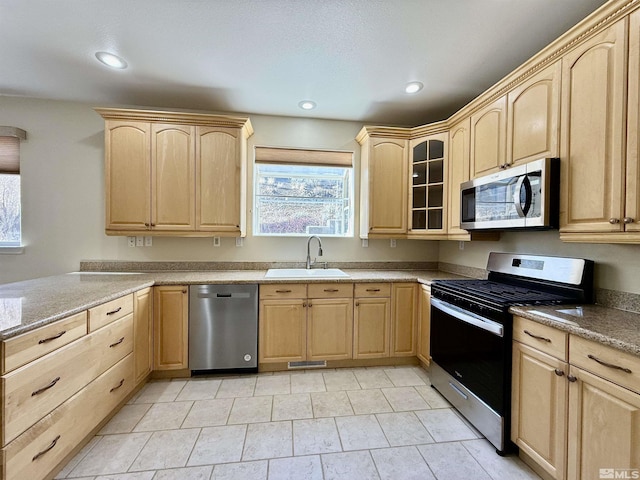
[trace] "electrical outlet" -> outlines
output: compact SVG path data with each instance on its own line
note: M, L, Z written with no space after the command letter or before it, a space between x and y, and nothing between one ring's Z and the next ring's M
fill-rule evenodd
M241 237L236 237L235 241L236 245L236 247L242 247L243 245L243 238Z
M221 238L216 236L214 237L213 238L213 246L216 247L220 247L221 243Z
M392 239L394 238L390 239L390 247L392 248L396 248L396 239Z
M363 248L367 248L369 246L368 239L362 239L362 246Z
M463 241L459 241L459 250L464 250L464 246L465 242Z
M144 237L142 236L137 236L135 237L136 247L143 247L144 245Z
M152 241L153 237L151 236L145 236L144 239L144 246L147 247L151 247L153 243Z
M127 239L129 248L130 247L135 247L136 245L136 238L133 236L128 236Z

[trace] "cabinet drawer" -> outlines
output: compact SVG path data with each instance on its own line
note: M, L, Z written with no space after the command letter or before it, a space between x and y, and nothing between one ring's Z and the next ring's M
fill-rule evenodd
M2 377L1 382L2 406L4 414L1 419L1 442L5 445L58 406L132 351L133 339L133 315L131 314L108 326L82 338Z
M116 407L124 400L133 387L133 356L130 354L21 435L2 450L3 470L0 478L7 480L37 480L49 478L49 473Z
M355 284L354 293L355 298L371 297L390 297L391 293L391 283L367 283L365 284Z
M308 298L353 298L353 283L346 284L326 283L320 284L308 284Z
M569 346L569 363L582 368L624 387L640 393L640 357L621 351L612 347L572 335L570 335Z
M83 311L59 321L9 339L1 343L2 357L2 363L1 374L5 374L53 351L87 334L87 312Z
M307 284L275 284L273 285L260 285L260 299L292 298L306 298L307 294Z
M133 312L133 295L130 294L90 309L89 310L89 331L91 332L108 324Z
M515 316L513 327L513 339L562 360L567 361L568 333L540 323L520 317Z

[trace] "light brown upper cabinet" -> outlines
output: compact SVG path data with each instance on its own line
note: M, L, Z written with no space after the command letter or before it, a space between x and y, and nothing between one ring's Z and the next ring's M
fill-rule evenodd
M444 132L410 140L410 158L409 165L410 185L409 206L410 210L409 221L409 234L446 234L446 186L448 133Z
M408 135L409 129L386 127L363 127L356 139L361 146L361 183L360 238L405 236L407 232L408 181L408 156L409 146Z
M215 115L116 109L96 109L105 119L106 233L112 235L129 235L136 233L148 235L203 236L244 236L246 219L245 208L247 148L247 138L254 132L248 118Z
M598 233L623 231L625 227L624 199L625 155L626 58L627 20L623 18L606 29L589 38L562 57L561 182L560 230L562 240L598 241ZM576 232L588 234L577 236L567 235Z
M489 174L506 166L507 97L503 96L482 108L471 116L471 132L470 139L471 143L470 160L471 177L473 178Z
M630 241L638 242L640 238L640 159L639 155L640 141L640 11L637 11L630 16L629 57L628 106L626 176L626 200L624 216L622 222L626 232L633 232L633 236Z
M469 235L467 231L460 228L460 197L461 193L460 184L469 180L470 168L470 118L466 118L455 125L450 129L449 136L449 154L448 183L448 233L451 239L464 240L468 239Z
M531 77L508 93L507 98L507 145L506 164L511 165L542 158L558 157L559 151L560 93L561 61L558 61Z

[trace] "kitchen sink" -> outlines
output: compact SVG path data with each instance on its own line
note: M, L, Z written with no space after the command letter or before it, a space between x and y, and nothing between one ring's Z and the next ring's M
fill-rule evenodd
M309 278L349 278L350 275L339 269L334 268L320 269L290 268L292 269L283 268L285 269L269 269L265 275L265 278L278 278L280 279L285 278L300 279Z

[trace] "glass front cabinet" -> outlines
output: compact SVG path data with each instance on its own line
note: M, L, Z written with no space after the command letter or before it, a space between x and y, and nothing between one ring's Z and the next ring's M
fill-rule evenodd
M411 187L409 197L409 235L435 234L446 234L446 209L445 200L446 196L445 185L447 162L447 142L448 134L444 132L423 137L412 140L410 144L410 183Z

